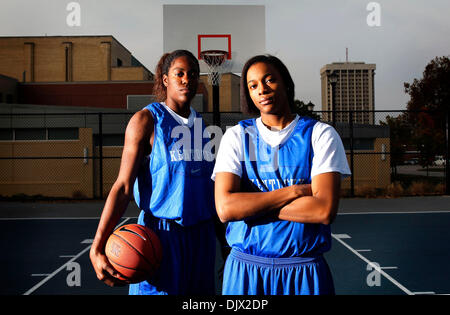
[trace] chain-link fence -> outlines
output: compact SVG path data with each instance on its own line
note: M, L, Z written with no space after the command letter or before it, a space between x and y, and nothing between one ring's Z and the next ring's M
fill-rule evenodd
M448 166L449 146L448 126L449 120L449 112L427 111L324 111L311 113L320 120L326 119L334 126L340 135L347 153L349 165L352 171L352 176L343 181L343 196L360 197L391 197L423 195L450 194L450 175Z
M134 112L87 112L81 113L38 113L0 114L0 194L1 198L16 199L62 198L74 199L105 199L118 174L124 141L124 135L127 124ZM342 189L344 196L356 197L401 196L439 194L449 194L450 180L448 164L449 149L448 130L449 113L422 111L417 112L403 111L340 111L330 112L320 111L307 114L314 118L333 125L340 135L346 150L352 176L343 180ZM222 131L241 120L250 117L237 112L220 113L220 124ZM207 125L212 125L213 113L201 113Z
M15 199L34 199L57 198L82 199L103 199L108 193L117 176L124 142L124 135L127 124L133 113L78 113L51 113L39 114L35 113L5 114L0 114L0 196Z

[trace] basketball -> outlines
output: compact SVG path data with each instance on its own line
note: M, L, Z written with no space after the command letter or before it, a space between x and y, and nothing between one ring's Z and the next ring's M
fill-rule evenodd
M160 265L162 257L162 249L160 241L157 235L150 229L142 225L136 224L127 224L116 229L110 236L107 241L105 249L105 253L113 267L121 274L121 279L136 283L150 278L155 275Z

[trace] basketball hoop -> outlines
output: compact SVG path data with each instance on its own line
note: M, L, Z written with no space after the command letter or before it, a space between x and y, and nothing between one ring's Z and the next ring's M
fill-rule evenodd
M214 86L219 86L222 75L228 67L228 61L227 63L228 56L228 52L221 50L205 50L200 53L200 57L208 67L208 75L209 83Z

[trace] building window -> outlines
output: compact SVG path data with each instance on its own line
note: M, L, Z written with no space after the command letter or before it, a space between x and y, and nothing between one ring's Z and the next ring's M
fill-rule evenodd
M124 144L124 134L103 134L102 141L102 146L123 146ZM99 146L99 135L95 133L94 138L94 144L95 146Z
M121 59L117 58L117 67L122 67L123 63Z
M353 149L356 150L374 150L374 139L363 138L357 139L359 138L355 138L354 140L353 138ZM345 150L350 150L350 139L348 138L343 138L343 143ZM362 123L362 119L358 117L357 122L358 122Z
M48 131L48 140L78 140L79 136L79 129L77 128L49 128Z
M11 129L0 129L0 140L13 140L13 130Z
M44 128L22 128L20 129L15 129L14 132L15 136L14 139L17 140L46 140L46 129Z
M79 128L26 128L8 129L4 128L0 130L0 140L4 141L25 140L79 140Z

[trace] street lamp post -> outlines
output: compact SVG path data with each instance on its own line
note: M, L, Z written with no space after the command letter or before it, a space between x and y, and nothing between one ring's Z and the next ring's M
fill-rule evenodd
M328 82L329 82L331 86L332 110L332 123L334 128L336 125L336 112L335 91L336 93L335 89L338 78L337 74L336 74L333 72L331 72L328 76Z

